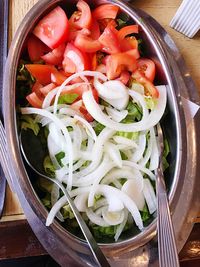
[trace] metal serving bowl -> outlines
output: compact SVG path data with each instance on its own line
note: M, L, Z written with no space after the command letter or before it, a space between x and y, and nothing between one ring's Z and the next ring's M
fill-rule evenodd
M199 103L199 99L195 86L175 45L169 36L157 22L148 15L140 10L136 10L131 6L119 0L105 1L96 0L94 1L87 1L94 7L103 3L111 2L119 6L122 12L129 16L130 20L139 24L142 30L141 35L147 45L148 51L148 57L153 58L156 64L158 74L156 78L158 83L167 85L168 95L168 112L163 121L163 125L170 144L171 153L170 158L170 167L167 176L167 182L169 190L169 198L178 249L179 251L185 242L192 228L193 223L193 219L196 215L198 203L197 196L200 195L198 191L200 188L197 184L199 181L197 163L200 157L197 140L199 113L193 118L189 122L185 120L185 112L182 102L183 98ZM16 74L18 63L25 45L27 37L41 17L42 17L57 5L61 5L67 11L68 15L72 13L77 1L69 0L41 0L33 7L25 17L20 26L11 45L6 66L6 70L4 78L4 117L13 177L12 185L14 190L17 194L23 209L30 225L42 244L55 260L63 266L96 266L92 258L86 242L80 238L73 235L65 229L56 221L49 227L44 226L47 215L47 211L39 199L32 185L30 176L27 171L20 153L16 118ZM149 265L156 266L157 257L156 242L156 218L143 231L133 235L127 236L116 243L103 243L103 239L100 245L106 255L114 266L145 266Z

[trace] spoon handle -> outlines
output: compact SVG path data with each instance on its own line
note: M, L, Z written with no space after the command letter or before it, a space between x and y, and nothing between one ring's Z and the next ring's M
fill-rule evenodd
M63 185L58 181L54 179L52 179L44 175L41 175L45 178L51 181L59 186L65 195L68 202L72 211L73 211L75 217L87 242L94 257L99 266L106 267L110 267L110 265L107 260L105 256L99 247L91 232L83 219L80 213L77 209L74 203L69 194Z

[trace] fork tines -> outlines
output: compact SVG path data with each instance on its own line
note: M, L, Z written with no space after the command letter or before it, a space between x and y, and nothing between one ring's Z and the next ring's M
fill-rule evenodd
M175 15L170 23L170 26L176 30L191 38L195 35L200 28L200 0L184 0L177 11Z

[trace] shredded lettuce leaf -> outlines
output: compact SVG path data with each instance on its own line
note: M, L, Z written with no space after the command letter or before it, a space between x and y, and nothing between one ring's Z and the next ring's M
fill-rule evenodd
M73 93L75 94L65 94L60 96L58 100L58 104L72 104L79 96L80 95Z
M55 155L56 159L61 167L63 167L62 160L65 156L65 153L62 151L60 152Z
M149 110L154 110L157 104L158 100L155 98L149 97L145 97L145 99L146 105Z
M45 158L43 163L44 169L48 176L49 175L51 177L55 177L55 168L48 154Z
M37 136L40 130L40 126L39 125L31 115L22 115L20 119L21 119L21 129L27 130L28 129L32 130L36 136Z

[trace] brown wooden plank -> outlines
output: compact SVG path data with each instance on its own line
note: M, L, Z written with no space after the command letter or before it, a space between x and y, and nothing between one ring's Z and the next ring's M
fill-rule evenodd
M24 257L35 256L43 255L47 254L35 236L31 229L26 220L22 220L18 221L4 222L0 223L0 260L12 258L12 259Z

